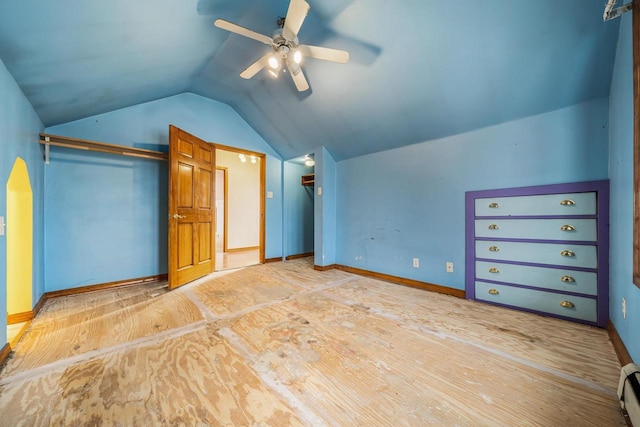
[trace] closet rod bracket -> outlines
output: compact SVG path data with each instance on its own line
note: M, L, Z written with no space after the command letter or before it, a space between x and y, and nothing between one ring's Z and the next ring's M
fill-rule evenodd
M633 5L633 1L618 7L614 8L617 0L608 0L607 5L606 3L605 10L603 15L603 19L605 22L617 18L627 12L632 10Z
M50 143L50 138L51 137L47 136L45 138L45 164L48 165L50 164L50 146L49 141Z

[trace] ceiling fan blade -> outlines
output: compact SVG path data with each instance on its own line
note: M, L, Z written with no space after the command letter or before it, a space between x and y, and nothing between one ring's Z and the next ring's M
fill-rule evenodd
M309 4L304 0L291 0L288 9L282 34L288 40L292 41L296 38L301 27L307 15L310 8Z
M268 45L270 45L274 42L272 38L258 33L225 20L221 19L216 19L213 24L217 27L239 35L253 39Z
M317 59L326 60L346 64L349 60L349 52L342 50L333 49L315 46L305 45L300 45L298 48L304 57L309 57Z
M268 63L269 58L273 53L269 52L245 69L240 75L243 79L250 79L256 74L264 68Z
M301 92L305 91L309 89L309 85L302 70L298 64L293 63L290 61L286 61L287 67L297 89Z

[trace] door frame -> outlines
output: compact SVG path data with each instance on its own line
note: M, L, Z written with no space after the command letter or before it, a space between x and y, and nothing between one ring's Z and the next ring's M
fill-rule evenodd
M246 155L247 156L254 156L260 159L260 181L259 186L260 190L259 213L260 217L259 228L259 262L264 265L265 261L265 244L266 220L265 216L266 208L266 154L220 144L214 142L212 144L216 150L217 149ZM225 228L227 223L227 188L225 188ZM225 229L224 250L227 251L227 230Z
M223 213L223 244L222 251L227 253L228 243L227 239L228 229L228 221L227 223L228 214L228 168L223 166L216 166L216 171L221 171L223 174L223 192L224 190L223 199L224 206ZM218 221L216 221L216 235L217 231Z

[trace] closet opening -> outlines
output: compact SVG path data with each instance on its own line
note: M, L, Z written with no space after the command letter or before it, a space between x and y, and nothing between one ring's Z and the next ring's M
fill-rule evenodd
M285 184L284 195L285 212L284 231L284 248L286 260L314 256L314 220L315 164L312 153L284 162L284 180Z

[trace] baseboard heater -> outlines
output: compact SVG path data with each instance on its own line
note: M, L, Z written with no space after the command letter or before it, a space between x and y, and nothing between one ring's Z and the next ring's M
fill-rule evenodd
M621 407L626 414L627 421L632 423L635 426L640 426L640 365L630 363L621 368L621 375L617 393L620 400Z

